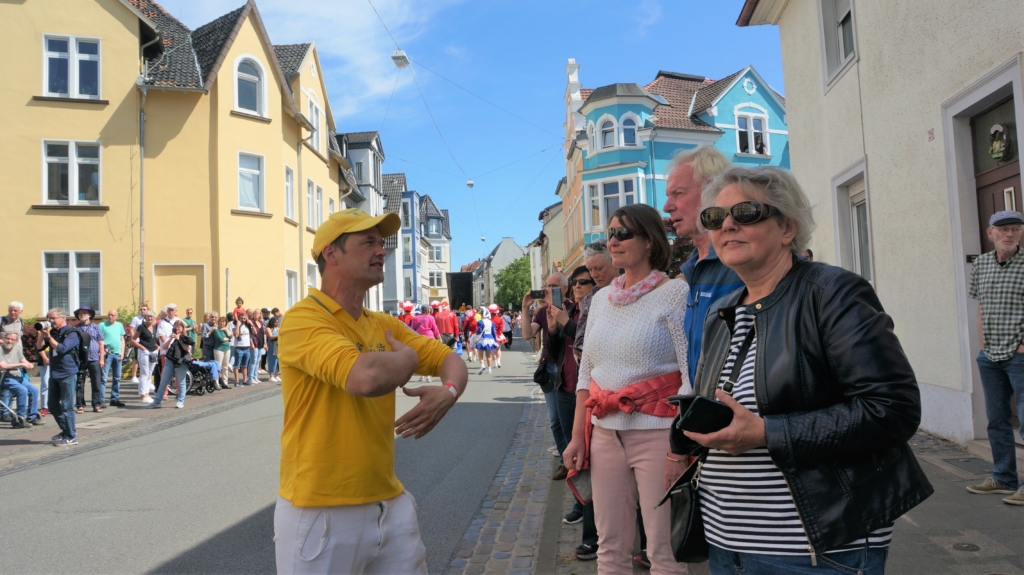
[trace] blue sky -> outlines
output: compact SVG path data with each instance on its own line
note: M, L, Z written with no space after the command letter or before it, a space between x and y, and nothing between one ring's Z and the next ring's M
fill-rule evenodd
M408 68L400 72L389 58L395 46L366 0L256 0L274 44L316 41L339 131L380 130L386 156L385 173L405 172L410 188L431 196L440 207L451 210L453 269L487 254L505 236L524 246L540 232L539 211L559 200L553 191L566 170L562 148L566 59L575 58L580 65L580 80L587 89L618 82L650 83L659 69L702 75L715 80L752 64L769 84L784 94L778 30L772 26L739 28L734 25L744 0L658 0L570 2L523 0L454 1L450 0L372 0L393 35L413 61L412 70L454 159L446 150L430 118ZM241 5L243 0L156 0L193 29ZM484 102L465 91L473 92L526 122ZM476 183L472 191L466 188L464 171Z

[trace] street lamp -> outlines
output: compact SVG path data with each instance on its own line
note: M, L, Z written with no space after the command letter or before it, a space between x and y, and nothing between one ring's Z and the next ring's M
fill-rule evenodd
M408 67L410 63L409 59L404 51L399 49L392 53L391 58L396 66L399 68L403 68Z

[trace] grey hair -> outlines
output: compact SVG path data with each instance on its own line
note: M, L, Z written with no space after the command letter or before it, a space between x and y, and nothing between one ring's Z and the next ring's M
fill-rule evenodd
M556 275L559 279L559 284L564 287L568 285L568 280L564 273L558 272L554 272L549 274L548 278Z
M694 180L704 187L716 177L724 172L730 167L730 163L718 149L710 146L700 146L693 149L681 151L675 155L667 166L664 173L668 177L679 166L688 162L691 166Z
M48 310L46 314L48 318L50 314L54 314L58 317L62 317L67 318L67 313L65 309L60 307L56 307Z
M806 249L815 227L811 205L798 182L789 171L773 166L745 167L734 165L715 178L704 190L702 196L702 210L713 205L720 192L728 185L736 185L745 196L751 199L762 199L766 203L777 208L783 217L796 224L796 234L789 247L792 252L799 253ZM701 224L700 231L706 231Z
M607 260L609 263L612 261L610 253L607 248L606 241L600 240L586 245L584 249L584 258L585 260L593 256L600 256ZM603 247L600 249L594 248L595 244Z
M13 301L11 302L10 302L8 307L17 307L20 311L24 311L24 306L22 302L18 301Z

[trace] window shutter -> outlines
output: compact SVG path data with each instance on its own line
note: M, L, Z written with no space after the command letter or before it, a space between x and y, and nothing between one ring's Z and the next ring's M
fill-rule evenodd
M851 10L851 0L834 0L834 6L836 22L837 23L841 22L844 18Z

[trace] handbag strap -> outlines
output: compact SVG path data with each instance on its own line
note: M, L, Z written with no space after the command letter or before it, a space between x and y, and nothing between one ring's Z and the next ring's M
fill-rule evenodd
M746 334L737 353L730 375L726 381L721 386L723 391L731 396L737 383L743 365L752 343L755 333L753 324Z

